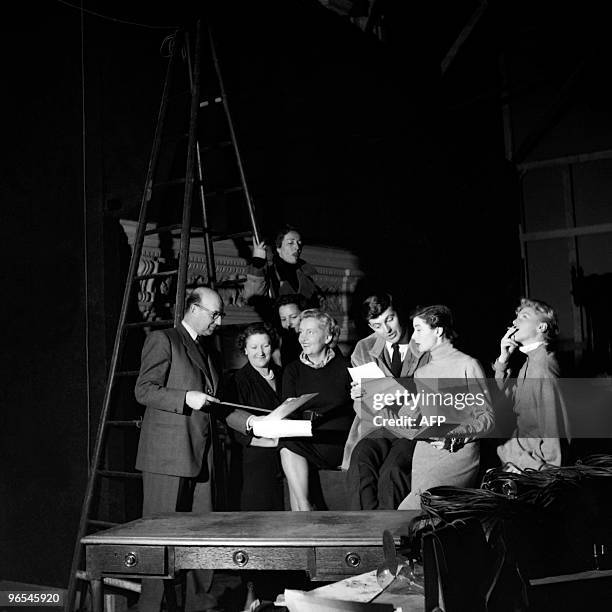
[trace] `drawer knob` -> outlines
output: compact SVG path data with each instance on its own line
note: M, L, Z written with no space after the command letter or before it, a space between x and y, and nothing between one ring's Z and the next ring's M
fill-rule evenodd
M345 560L346 564L350 567L354 568L358 567L361 563L361 559L359 555L357 553L351 552L346 555Z
M248 555L245 551L239 550L240 551L236 551L233 555L233 560L236 565L240 567L244 566L248 563L249 559Z
M129 553L124 556L124 563L126 567L132 567L136 566L138 562L138 558L136 554L132 552Z

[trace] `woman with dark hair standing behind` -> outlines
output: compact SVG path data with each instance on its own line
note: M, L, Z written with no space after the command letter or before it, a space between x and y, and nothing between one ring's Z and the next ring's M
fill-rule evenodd
M277 317L280 324L280 362L283 367L287 365L298 358L302 350L298 338L298 331L301 312L307 309L306 300L301 294L286 294L281 296L276 300L275 307Z
M238 337L238 346L245 354L248 361L233 377L226 390L225 399L239 404L272 410L280 404L280 369L270 360L278 342L276 331L267 323L255 323L248 326ZM239 446L237 450L240 455L241 476L239 509L246 511L284 510L280 462L277 450L278 439L259 438L232 431Z
M476 437L484 435L493 429L494 417L486 385L485 375L478 361L454 348L453 343L456 337L452 314L448 307L441 304L418 309L412 317L414 331L412 337L421 352L430 351L430 363L416 369L414 376L419 391L418 381L436 381L436 387L442 378L440 388L444 387L444 379L452 379L452 390L458 390L457 385L465 386L464 391L474 394L483 394L486 399L481 405L474 403L471 407L471 418L448 433L453 439L430 439L426 441L419 440L416 445L412 465L412 486L410 494L401 502L398 509L420 509L420 493L433 487L445 485L464 487L472 486L479 470L480 456L479 443Z

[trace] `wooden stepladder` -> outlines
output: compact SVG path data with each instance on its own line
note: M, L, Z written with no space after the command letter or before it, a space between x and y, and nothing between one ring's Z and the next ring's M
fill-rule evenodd
M123 482L126 488L140 486L141 474L132 470L141 418L123 407L126 397L133 398L133 388L138 372L138 351L132 348L142 345L143 336L149 329L177 326L183 317L186 291L189 287L188 270L191 237L204 237L206 259L207 285L217 287L214 246L216 240L251 235L256 242L260 240L253 203L248 187L211 29L203 37L199 20L192 36L185 30L177 30L168 39L170 50L134 240L109 368L72 560L65 610L72 611L75 607L77 588L86 586L81 539L91 532L114 526L120 523L100 516L100 509L106 503L114 483ZM251 229L245 232L233 233L214 231L210 225L210 204L215 198L223 200L228 194L242 195ZM171 244L178 239L178 255L168 258L168 263L151 272L139 270L145 238L151 235L157 236L161 244ZM137 307L144 287L151 283L164 284L163 302L158 305L154 320L143 321ZM213 183L213 170L220 165L234 175L237 184L221 185ZM123 466L114 466L109 458L109 446L125 448ZM217 136L222 128L227 135L224 140L206 141L204 129L213 121ZM139 584L109 579L107 584L138 591ZM209 157L222 149L227 157L208 162ZM203 73L211 93L202 96ZM202 225L193 224L193 217L197 214ZM208 64L203 71L202 57L207 57ZM196 198L201 206L193 208Z

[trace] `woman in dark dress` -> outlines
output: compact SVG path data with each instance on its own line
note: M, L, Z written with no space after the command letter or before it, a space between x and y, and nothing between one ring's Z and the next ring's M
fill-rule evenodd
M302 350L300 357L286 367L283 376L282 398L297 397L304 393L319 393L300 409L316 413L313 423L313 438L287 438L280 441L280 458L289 488L291 510L313 510L309 499L308 478L310 466L317 468L334 469L341 465L344 446L354 416L350 394L350 378L345 361L339 352L334 352L333 347L337 342L340 330L335 320L328 314L316 309L302 311L299 328L299 340Z
M248 362L236 372L227 388L226 395L227 401L272 410L280 404L280 369L270 360L277 343L277 335L272 327L264 323L256 323L248 326L238 337L238 346L247 355ZM239 509L246 511L284 510L283 499L282 476L277 447L278 439L259 438L232 431L239 446L236 450L240 457L240 493Z

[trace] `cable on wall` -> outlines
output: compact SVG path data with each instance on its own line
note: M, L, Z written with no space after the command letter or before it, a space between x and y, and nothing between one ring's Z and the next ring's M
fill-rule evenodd
M155 25L136 22L121 19L106 15L84 8L82 0L80 6L75 5L65 0L57 0L57 2L93 16L120 24L153 29L177 29L181 26L171 25Z
M84 44L84 11L82 6L83 0L81 0L80 26L81 64L81 123L82 133L81 137L82 151L82 187L83 209L83 241L84 275L85 336L85 359L86 383L87 429L87 442L86 446L88 473L90 474L92 469L91 462L91 406L90 383L90 365L89 302L88 248L87 201L87 193L86 176L87 168L86 145L87 141L86 126L86 98Z

